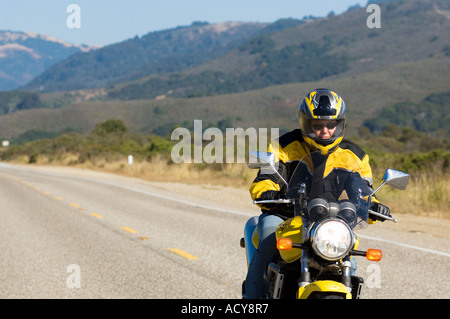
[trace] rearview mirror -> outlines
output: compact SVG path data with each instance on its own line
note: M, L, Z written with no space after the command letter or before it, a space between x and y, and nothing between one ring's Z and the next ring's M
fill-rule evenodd
M381 185L375 190L372 192L371 196L375 194L381 187L385 185L389 185L393 187L398 189L403 190L405 189L408 183L409 179L409 175L403 172L397 170L391 169L387 169L383 177L383 181Z
M250 153L249 151L249 156L248 167L252 169L257 168L257 169L262 168L274 168L275 166L275 155L272 153L267 152L251 151Z
M397 170L391 169L387 169L383 177L383 182L386 184L398 189L403 190L405 189L408 183L409 179L409 175L403 172Z
M276 167L275 154L269 152L251 151L249 153L248 167L254 169L261 169L264 174L276 174L287 187L288 183L286 181L279 173Z

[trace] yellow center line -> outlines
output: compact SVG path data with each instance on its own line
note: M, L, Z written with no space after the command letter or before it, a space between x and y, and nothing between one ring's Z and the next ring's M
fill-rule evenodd
M168 250L187 259L192 260L196 260L199 258L179 249L173 248L168 249ZM120 229L130 233L138 233L138 231L129 227L125 226L121 226ZM22 181L18 179L19 182L22 182L35 189L36 190L40 190L39 186L34 186L31 182ZM70 203L68 204L72 207L77 208L80 210L84 210L84 209L80 207L81 206L75 203ZM99 214L95 213L90 213L90 215L96 218L103 218L103 216ZM43 194L50 196L52 195L50 192L46 191L42 191ZM54 199L59 200L63 200L63 198L59 196L53 196ZM145 240L149 239L149 237L141 236L138 239Z
M123 230L124 230L131 233L137 233L138 231L131 228L124 226L119 227Z
M199 258L195 256L181 250L176 248L169 248L168 250L187 259L192 260L198 260Z

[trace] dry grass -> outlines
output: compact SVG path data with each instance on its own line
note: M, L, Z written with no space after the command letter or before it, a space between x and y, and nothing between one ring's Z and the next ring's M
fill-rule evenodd
M37 165L54 165L69 166L106 172L132 177L137 177L142 179L151 181L176 182L191 184L214 184L247 189L256 175L256 170L251 170L247 168L246 164L214 164L210 165L202 164L177 164L169 163L167 159L161 156L155 156L150 161L140 160L134 160L132 165L128 165L128 157L119 155L115 161L107 161L103 158L95 158L81 164L74 164L79 157L76 155L71 155L59 160L50 160L44 156L39 156ZM24 156L15 161L23 164L28 162L28 158Z
M415 215L436 217L450 219L450 174L446 173L441 174L430 172L412 173L406 190L397 190L389 187L385 187L380 190L377 196L381 201L389 206L393 212L415 214Z

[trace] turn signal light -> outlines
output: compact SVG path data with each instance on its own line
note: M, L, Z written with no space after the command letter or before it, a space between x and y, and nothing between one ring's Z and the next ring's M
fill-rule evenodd
M366 256L367 260L372 261L380 261L382 258L382 251L377 249L368 249L366 253Z
M280 250L291 250L293 246L293 242L292 239L288 238L279 238L277 241L277 249Z

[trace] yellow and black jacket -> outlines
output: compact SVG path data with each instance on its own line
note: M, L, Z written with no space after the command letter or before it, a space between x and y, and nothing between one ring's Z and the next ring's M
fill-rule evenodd
M269 145L268 152L274 152L279 161L278 170L281 176L287 181L289 181L299 161L311 152L307 143L303 140L303 136L300 130L296 129L281 136L278 141L274 141ZM369 156L357 145L347 140L343 140L336 149L336 150L327 156L325 166L324 177L337 165L342 165L342 163L337 163L339 159L343 158L342 153L346 153L345 159L351 157L359 168L359 172L371 188L372 184L372 171L369 162ZM276 174L265 174L260 171L250 187L250 193L252 200L277 198L286 191L286 187L281 183ZM273 207L267 207L260 205L263 212L269 212L286 217L291 217L289 212L271 211ZM348 166L353 164L344 164Z

